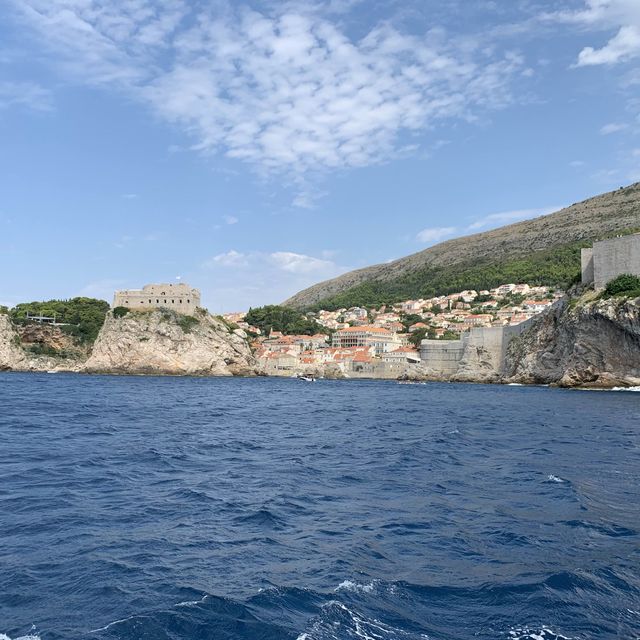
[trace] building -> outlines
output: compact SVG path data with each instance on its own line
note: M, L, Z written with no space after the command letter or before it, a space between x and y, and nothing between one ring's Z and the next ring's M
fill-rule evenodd
M333 335L331 346L341 348L368 346L373 346L377 355L391 351L402 345L396 334L383 328L371 325L350 327L336 331Z
M200 291L191 287L185 283L166 283L162 284L149 284L140 289L115 291L112 307L124 307L134 310L146 310L158 308L169 308L186 315L192 315L200 305Z
M582 267L582 284L593 284L597 290L605 288L610 281L623 274L628 274L640 276L640 234L631 235L595 242L592 249L582 249L581 257Z

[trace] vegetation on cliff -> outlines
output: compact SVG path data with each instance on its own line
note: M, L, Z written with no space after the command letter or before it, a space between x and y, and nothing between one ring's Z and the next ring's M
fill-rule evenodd
M635 298L640 297L640 279L636 276L628 274L623 274L608 283L603 293L602 298L616 297Z
M103 324L110 305L106 301L83 297L77 297L67 300L60 300L38 301L26 303L20 303L10 310L10 316L13 322L20 324L28 321L27 316L40 316L55 317L57 322L67 324L62 329L67 333L77 338L80 342L87 343L94 342Z

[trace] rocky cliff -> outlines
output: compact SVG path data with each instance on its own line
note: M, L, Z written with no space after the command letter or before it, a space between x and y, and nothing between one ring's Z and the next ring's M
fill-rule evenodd
M202 311L194 317L180 315L165 309L149 312L130 312L122 317L116 317L110 312L94 345L91 355L82 368L84 372L187 375L251 375L255 370L255 362L245 339L232 331L221 321Z
M579 297L571 298L550 312L540 316L530 329L512 341L508 349L505 369L507 382L549 384L571 387L597 387L640 386L640 299L631 300L618 298L600 299L591 291Z
M24 365L26 358L25 352L20 346L19 338L7 315L0 314L0 370L9 370L19 368Z

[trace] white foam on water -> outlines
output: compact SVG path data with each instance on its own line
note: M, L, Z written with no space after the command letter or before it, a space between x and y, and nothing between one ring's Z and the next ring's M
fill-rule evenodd
M107 630L108 629L113 626L127 621L133 619L137 615L133 615L128 617L111 622L103 627L91 630L87 633L96 633Z
M419 639L430 640L426 634L411 634L385 624L377 619L368 619L353 611L338 601L330 601L323 605L321 615L313 623L310 629L299 635L296 640L343 640L347 638L358 638L362 640L415 640Z
M562 483L566 482L565 480L559 477L552 474L549 474L546 481L558 483Z
M177 607L181 607L192 606L204 603L209 596L206 593L201 599L193 601L184 601L176 604L175 606Z
M17 637L12 639L7 634L0 633L0 640L41 640L40 636L36 633L33 633L34 629L33 627L30 632L26 635Z
M528 628L522 628L518 627L510 629L509 634L511 640L577 640L561 634L546 626L542 626L540 630L532 630Z
M640 392L640 386L633 386L631 387L614 387L610 390L615 391L638 392Z
M375 585L375 581L370 582L372 583L364 584L358 583L354 581L349 580L345 580L337 586L334 590L334 592L343 591L348 591L364 593L370 593L374 591Z

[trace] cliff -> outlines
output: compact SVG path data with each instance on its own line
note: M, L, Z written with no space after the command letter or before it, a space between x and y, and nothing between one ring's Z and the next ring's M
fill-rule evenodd
M505 382L555 384L568 387L597 387L640 386L640 299L625 299L621 298L599 299L592 291L581 296L568 299L556 308L538 318L529 330L511 342L507 352L505 368Z
M392 262L363 268L315 285L298 293L282 304L296 308L323 307L329 309L345 306L377 304L450 293L466 288L485 289L505 282L518 281L555 285L569 281L580 272L580 248L588 246L595 240L613 236L640 228L640 182L627 187L597 196L548 215L477 234L450 240Z
M252 375L255 371L255 362L245 339L233 332L222 322L204 312L199 312L194 316L183 316L171 311L164 309L150 312L130 312L122 317L114 317L113 312L109 313L94 345L91 355L82 368L85 373L116 373L190 375Z
M24 365L26 358L25 352L20 346L19 338L8 316L0 313L0 370L9 370L19 368Z

